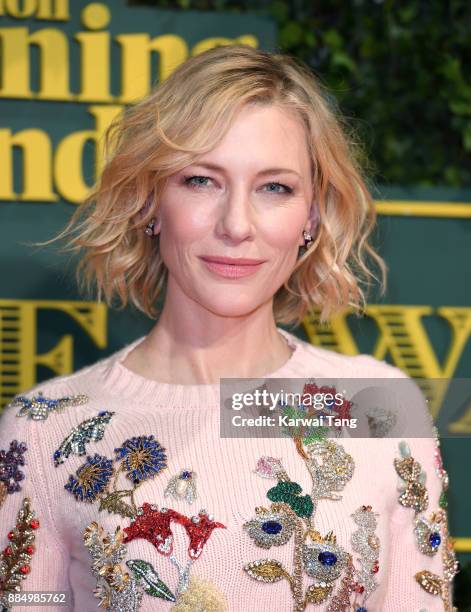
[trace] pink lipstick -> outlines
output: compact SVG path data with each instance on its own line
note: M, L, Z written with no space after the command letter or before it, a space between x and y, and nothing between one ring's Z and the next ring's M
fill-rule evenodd
M213 256L201 256L202 261L210 271L224 278L235 279L249 276L257 272L265 260L242 258L219 257Z

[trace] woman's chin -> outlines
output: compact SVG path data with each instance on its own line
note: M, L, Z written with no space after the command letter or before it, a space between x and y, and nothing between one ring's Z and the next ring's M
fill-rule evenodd
M220 301L202 302L200 303L204 306L215 315L221 317L235 318L248 316L260 307L262 303L254 303L253 299L249 300L240 300L237 302L229 301L226 299Z

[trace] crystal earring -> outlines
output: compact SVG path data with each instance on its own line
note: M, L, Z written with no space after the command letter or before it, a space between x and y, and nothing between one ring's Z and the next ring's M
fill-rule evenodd
M146 226L144 231L146 235L152 237L154 234L155 218L152 218L148 224Z
M311 234L305 230L303 231L303 235L305 242L305 248L308 249L312 246L312 242L313 242Z

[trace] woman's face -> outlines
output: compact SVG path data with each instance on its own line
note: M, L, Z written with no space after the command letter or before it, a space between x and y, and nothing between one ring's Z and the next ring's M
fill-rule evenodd
M155 231L161 232L160 243L161 256L168 269L167 300L175 288L216 315L232 317L244 316L270 300L289 277L297 258L299 246L304 245L303 230L309 231L312 194L310 163L303 124L299 120L278 107L245 106L236 118L224 138L215 149L202 155L193 163L170 177L162 193ZM263 263L249 266L209 263L203 258L249 258Z

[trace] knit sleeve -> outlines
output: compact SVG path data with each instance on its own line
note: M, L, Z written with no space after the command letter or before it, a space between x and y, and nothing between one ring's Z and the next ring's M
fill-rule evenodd
M458 567L449 534L446 494L448 486L448 476L443 465L439 447L439 439L424 396L414 381L397 368L390 366L390 376L400 379L409 378L410 400L408 407L418 415L423 427L430 429L419 437L405 437L401 439L392 439L392 447L396 451L388 460L397 478L397 501L391 517L391 531L392 535L386 564L387 592L384 612L408 611L423 612L453 611L452 603L453 579Z
M418 438L407 440L410 456L419 463L426 476L425 485L428 497L428 504L426 509L416 515L413 507L403 506L399 501L391 517L391 527L392 539L389 547L386 576L387 582L385 612L395 612L399 610L435 612L452 609L444 604L443 597L447 604L451 605L451 585L445 577L445 569L453 566L453 553L449 550L447 536L448 529L446 509L440 508L440 499L442 495L442 486L440 480L435 473L434 462L435 445L433 439ZM434 513L439 513L442 517L439 524L430 519ZM401 494L399 490L397 493L398 501ZM419 529L422 535L418 538Z
M0 600L9 610L7 597L17 591L32 597L31 591L66 593L67 606L60 609L73 609L72 594L69 583L69 552L65 544L59 540L55 527L51 501L51 495L47 480L47 467L44 463L51 458L43 456L38 428L42 424L26 418L17 418L18 407L7 407L0 417ZM32 606L15 605L12 609L18 612L27 612ZM46 606L41 609L57 610L59 608Z

